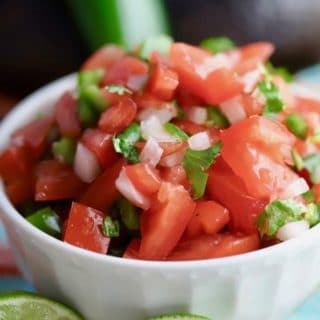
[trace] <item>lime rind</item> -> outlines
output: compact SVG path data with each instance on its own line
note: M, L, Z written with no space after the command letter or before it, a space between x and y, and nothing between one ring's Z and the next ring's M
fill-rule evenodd
M190 314L184 313L179 314L163 315L159 316L150 318L147 320L210 320L209 318L197 315Z

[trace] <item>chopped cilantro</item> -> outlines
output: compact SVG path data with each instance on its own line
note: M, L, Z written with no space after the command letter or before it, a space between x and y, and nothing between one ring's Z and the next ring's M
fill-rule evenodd
M115 93L119 95L130 94L130 96L133 92L122 85L114 84L113 84L105 87L105 89L111 93Z
M221 52L229 51L230 50L234 48L235 46L234 42L230 39L226 37L217 37L213 38L214 37L203 40L200 44L200 48L201 47L210 51L215 54Z
M163 125L165 130L171 135L177 138L182 141L184 141L188 139L189 137L184 131L175 125L169 122Z

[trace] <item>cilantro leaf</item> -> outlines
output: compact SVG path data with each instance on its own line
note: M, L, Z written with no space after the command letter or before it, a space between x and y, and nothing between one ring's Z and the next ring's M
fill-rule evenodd
M133 92L122 85L116 84L112 84L105 87L105 89L111 93L115 93L119 95L130 94L130 96Z
M208 175L205 171L212 165L215 159L219 156L220 152L222 146L220 141L205 150L199 151L188 149L187 150L184 156L183 162L183 166L186 172L188 178L191 184L193 193L193 198L198 199L202 197L205 191Z
M148 38L141 44L140 51L140 58L145 59L149 59L151 53L155 51L165 55L167 55L173 42L173 40L170 36L166 35L159 35L155 36L152 36Z
M293 81L294 77L293 76L289 71L289 70L284 67L275 67L271 62L267 62L269 63L266 63L266 69L268 72L269 73L273 75L277 75L281 77L287 82L289 83Z
M107 237L118 237L120 234L120 225L118 220L111 220L113 219L109 216L106 216L103 221L102 228L103 234Z
M221 52L229 51L235 47L235 43L230 39L226 37L216 37L214 38L212 37L201 41L200 46L201 47L210 51L215 54Z
M134 163L138 163L139 161L139 155L138 151L135 146L134 146L136 142L140 140L141 136L141 131L140 126L136 123L132 123L128 128L121 133L113 137L113 145L116 152L123 154L125 158L127 158L130 162Z
M304 166L307 170L309 174L311 181L315 184L320 183L320 152L316 152L318 153L315 153L303 158Z
M214 106L209 106L207 109L208 118L207 123L208 125L213 126L219 129L221 129L229 127L229 122L225 115L220 111L218 107Z
M288 222L298 221L304 219L303 213L306 213L307 209L304 205L297 201L292 199L285 200L275 200L266 206L262 213L257 217L256 224L261 236L265 234L269 236L274 236L277 231Z
M315 202L315 194L313 190L311 189L310 189L301 195L306 202L309 203Z
M276 116L279 112L283 111L284 107L283 101L280 99L278 87L273 83L269 81L265 80L258 83L258 87L261 93L265 96L266 100L265 107L264 105L263 115L272 118Z
M286 125L291 132L301 139L305 139L307 135L308 129L307 123L303 116L301 114L297 113L291 113L293 114L289 114L286 119Z
M307 206L307 211L304 216L304 219L308 222L310 226L313 226L319 223L320 221L320 204L310 203Z
M177 138L182 141L184 141L188 139L189 137L184 131L175 125L171 123L168 122L163 125L164 129L171 135Z

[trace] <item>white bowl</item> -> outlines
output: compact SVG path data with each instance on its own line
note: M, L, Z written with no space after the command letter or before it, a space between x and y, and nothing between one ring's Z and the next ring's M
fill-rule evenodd
M319 269L320 263L320 227L315 227L299 238L268 248L254 252L233 257L189 262L158 262L131 260L102 255L80 249L55 239L35 228L22 217L10 203L4 192L0 189L0 202L1 216L8 232L10 242L14 251L19 267L27 279L32 281L40 293L71 305L80 311L88 320L142 320L151 315L174 312L190 312L203 315L216 320L266 320L283 319L317 288L320 281ZM32 119L37 112L50 109L55 101L65 90L75 88L75 76L71 75L46 86L24 100L5 118L0 127L0 149L4 149L7 145L11 133Z

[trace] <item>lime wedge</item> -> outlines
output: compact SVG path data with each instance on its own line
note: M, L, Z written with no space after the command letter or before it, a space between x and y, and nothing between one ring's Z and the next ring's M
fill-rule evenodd
M12 292L14 293L2 294L0 296L0 320L70 320L83 320L84 318L74 311L68 307L64 305L54 301L50 300L31 293L21 292Z
M210 319L205 317L191 314L189 314L183 313L185 314L181 314L163 315L159 316L150 318L147 320L210 320Z

